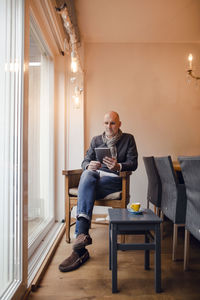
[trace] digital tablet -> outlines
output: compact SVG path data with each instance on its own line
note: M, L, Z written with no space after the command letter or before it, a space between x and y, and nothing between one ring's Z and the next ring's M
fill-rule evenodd
M97 160L101 162L101 163L103 162L103 158L107 156L108 157L112 157L111 152L109 148L95 148L95 151Z

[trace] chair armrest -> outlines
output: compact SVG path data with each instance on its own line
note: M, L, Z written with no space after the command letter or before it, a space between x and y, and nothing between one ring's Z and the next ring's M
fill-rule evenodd
M121 177L127 177L131 175L133 173L130 171L122 171L124 172L120 172L119 175Z
M81 169L77 169L75 170L63 170L62 173L64 175L68 175L66 176L70 175L73 175L80 174L84 171ZM130 171L122 171L124 172L120 172L119 175L121 177L126 177L131 175L133 173Z
M81 169L77 169L75 170L64 170L62 171L62 175L68 176L73 175L78 175L79 173L79 175L84 171ZM119 175L121 177L126 177L131 175L133 173L130 171L122 171L124 172L120 172Z
M64 170L62 171L62 175L68 176L71 175L78 175L79 173L79 175L84 171L81 169L77 169L75 170Z

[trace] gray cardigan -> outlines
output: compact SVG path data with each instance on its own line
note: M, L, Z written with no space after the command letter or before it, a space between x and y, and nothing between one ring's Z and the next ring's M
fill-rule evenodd
M117 152L117 162L121 164L122 166L121 172L122 171L133 171L137 169L138 163L138 154L136 144L133 135L125 133L122 133L122 135L120 139L116 144ZM81 166L83 170L85 170L91 160L97 160L94 148L103 147L107 147L107 145L103 142L102 138L102 134L98 136L94 136L92 140L89 148L86 153L86 154ZM106 166L106 165L102 164L101 170L108 172L117 173L117 172L109 170Z

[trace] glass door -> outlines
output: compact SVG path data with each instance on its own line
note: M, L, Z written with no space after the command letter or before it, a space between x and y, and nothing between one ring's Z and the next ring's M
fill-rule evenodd
M30 43L29 80L29 101L28 124L28 233L29 255L30 258L54 223L54 87L54 69L53 62L51 58L50 52L39 29L35 23L33 17L30 18Z

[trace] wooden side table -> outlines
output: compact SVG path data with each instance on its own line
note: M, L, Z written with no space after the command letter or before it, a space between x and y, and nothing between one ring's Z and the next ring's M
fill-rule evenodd
M117 250L145 250L145 269L149 269L149 256L150 250L155 250L155 290L157 293L161 292L161 257L160 234L160 223L163 221L149 209L145 209L142 214L136 215L130 212L126 209L108 209L109 217L109 269L112 270L112 292L115 293L117 292ZM127 244L117 243L117 235L121 234L128 234L132 235L137 234L142 234L146 237L144 243L135 243ZM154 237L150 232L154 231ZM152 242L149 241L152 240Z

